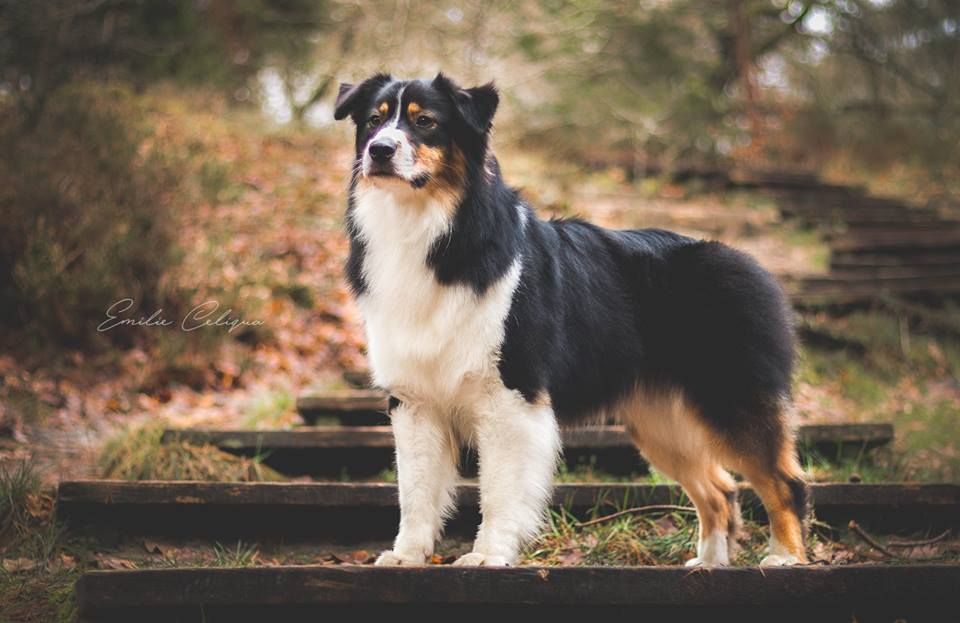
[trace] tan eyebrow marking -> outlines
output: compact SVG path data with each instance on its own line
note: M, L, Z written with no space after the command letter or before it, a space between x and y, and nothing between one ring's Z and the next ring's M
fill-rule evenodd
M377 108L378 112L381 116L386 116L388 112L389 108L389 104L386 100L379 105L378 110Z
M415 102L411 102L408 104L407 113L411 120L415 118L422 110L421 106Z

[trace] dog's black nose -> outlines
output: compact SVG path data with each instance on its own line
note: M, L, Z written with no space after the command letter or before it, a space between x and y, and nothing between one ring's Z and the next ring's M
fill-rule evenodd
M391 159L396 151L397 145L397 141L390 139L378 139L369 144L369 152L372 159L377 162L385 162Z

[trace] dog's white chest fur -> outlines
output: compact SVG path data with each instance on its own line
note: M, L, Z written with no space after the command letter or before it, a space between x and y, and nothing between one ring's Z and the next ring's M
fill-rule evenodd
M520 275L520 261L516 261L501 279L479 296L467 285L440 285L425 260L434 242L449 229L453 210L436 200L419 198L423 195L398 184L387 189L366 185L355 190L355 223L366 246L362 271L368 290L357 299L365 321L369 357L375 383L388 389L402 399L414 397L453 404L468 389L499 381L497 362L504 335L504 325Z

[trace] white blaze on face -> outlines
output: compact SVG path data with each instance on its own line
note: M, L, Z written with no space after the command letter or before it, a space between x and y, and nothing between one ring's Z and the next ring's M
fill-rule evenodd
M369 150L369 144L376 140L391 140L396 143L397 149L391 160L395 172L402 178L409 181L416 177L414 149L406 133L399 129L399 123L402 113L402 99L405 86L398 91L394 113L389 120L380 126L367 143L362 159L362 172L365 177L369 176L372 160Z

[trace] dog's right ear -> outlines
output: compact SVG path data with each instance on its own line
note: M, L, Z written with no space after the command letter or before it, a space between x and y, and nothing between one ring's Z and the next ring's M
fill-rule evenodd
M335 104L334 115L334 120L341 120L350 115L356 120L356 114L359 106L365 102L375 90L390 82L393 78L388 74L374 74L374 76L357 85L346 83L340 85Z
M437 88L446 93L450 98L462 119L472 130L479 134L485 134L490 130L491 124L499 102L499 95L492 82L475 88L463 89L442 73L437 74L432 83Z

